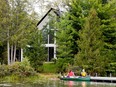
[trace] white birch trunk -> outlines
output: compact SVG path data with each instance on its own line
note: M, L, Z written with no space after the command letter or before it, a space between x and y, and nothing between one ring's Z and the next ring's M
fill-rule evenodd
M23 59L23 49L21 47L21 63Z
M13 44L11 47L11 56L10 54L11 61L11 65L13 62Z
M16 59L16 42L14 45L14 63Z
M7 60L9 66L10 64L10 55L9 44L9 39L7 42Z
M54 37L55 35L54 40L54 58L57 59L56 56L56 29L54 32Z

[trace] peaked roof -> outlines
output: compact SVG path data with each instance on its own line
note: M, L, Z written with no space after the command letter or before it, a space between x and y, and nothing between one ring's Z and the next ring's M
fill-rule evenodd
M53 8L50 8L48 11L41 19L37 24L37 26L44 20L49 13L53 10L53 11L56 15L60 17L60 11Z

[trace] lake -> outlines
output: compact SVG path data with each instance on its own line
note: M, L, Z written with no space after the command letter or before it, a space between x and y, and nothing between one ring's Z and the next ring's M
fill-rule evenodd
M56 80L52 79L54 80L49 80L45 82L41 82L40 84L40 82L34 83L22 83L24 82L20 83L4 83L6 82L2 83L4 82L0 83L0 87L116 87L116 83L112 83L98 82L80 82L68 81Z

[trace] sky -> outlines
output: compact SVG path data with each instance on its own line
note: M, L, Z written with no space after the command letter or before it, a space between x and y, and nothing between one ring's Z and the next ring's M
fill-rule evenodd
M55 9L61 9L59 10L64 11L64 8L62 8L63 4L62 1L64 0L40 0L34 3L34 7L35 11L39 14L40 17L46 14L46 13L51 7ZM58 5L55 5L56 4Z
M43 0L46 2L44 2L41 0L39 2L35 3L34 4L35 11L41 16L42 16L51 8L49 7L54 7L52 6L55 1L58 1L56 0Z

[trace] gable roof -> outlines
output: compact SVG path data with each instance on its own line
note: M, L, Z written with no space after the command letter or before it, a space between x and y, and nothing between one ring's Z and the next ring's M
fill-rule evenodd
M46 19L48 19L47 16L52 10L56 15L56 16L60 17L60 11L52 8L51 7L48 11L41 19L37 24L37 28L39 25L39 28L42 28L46 23L47 22L49 21ZM42 24L42 22L43 22L43 23Z

